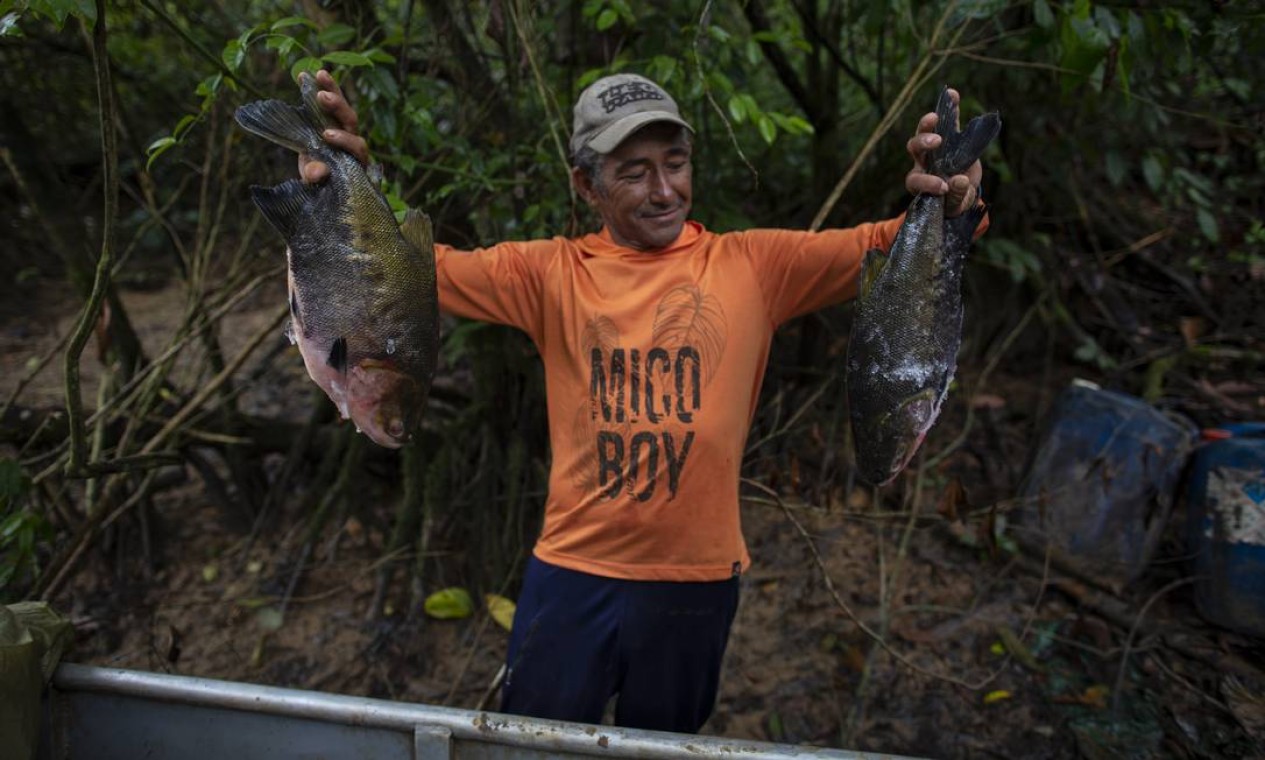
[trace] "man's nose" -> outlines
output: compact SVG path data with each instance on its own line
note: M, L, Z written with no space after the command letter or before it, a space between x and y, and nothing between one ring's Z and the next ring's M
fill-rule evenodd
M677 194L670 182L667 173L660 171L655 171L653 175L651 189L651 201L659 204L671 202L675 200Z

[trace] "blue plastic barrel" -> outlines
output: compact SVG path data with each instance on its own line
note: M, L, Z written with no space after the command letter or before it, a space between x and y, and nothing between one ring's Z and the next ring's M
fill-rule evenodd
M1196 442L1197 429L1186 417L1161 411L1137 397L1101 389L1091 383L1077 380L1061 394L1052 410L1044 434L1029 465L1021 491L1017 517L1021 536L1109 586L1120 588L1142 575L1157 549L1177 495L1182 471Z
M1191 570L1195 576L1194 592L1197 610L1208 621L1226 628L1257 636L1265 636L1265 423L1238 423L1204 431L1204 441L1193 457L1188 493L1187 539L1193 557Z

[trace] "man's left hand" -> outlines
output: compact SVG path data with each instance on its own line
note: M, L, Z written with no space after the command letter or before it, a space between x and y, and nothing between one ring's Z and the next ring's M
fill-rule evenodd
M982 165L978 160L967 169L966 173L950 177L947 181L926 171L924 161L926 153L938 147L943 139L935 133L938 117L936 113L930 111L919 120L916 133L907 143L907 149L914 161L914 166L906 176L906 189L913 194L945 195L945 217L954 217L975 206L978 200L977 189L982 178ZM956 90L949 89L949 94L955 103L959 102L960 96Z

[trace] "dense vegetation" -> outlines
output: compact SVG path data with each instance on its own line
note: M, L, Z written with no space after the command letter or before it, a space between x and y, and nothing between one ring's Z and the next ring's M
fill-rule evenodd
M997 109L1005 129L985 158L985 195L993 204L992 226L969 266L967 331L953 424L928 442L926 487L962 477L980 504L1012 496L1018 465L998 480L960 450L975 415L968 403L1001 374L1047 385L1073 372L1187 413L1203 424L1262 413L1259 387L1242 382L1261 373L1265 324L1265 83L1258 70L1265 43L1265 18L1252 2L1132 3L1085 0L871 0L704 0L700 2L371 0L207 1L0 0L0 197L6 210L0 260L14 296L55 280L71 282L85 311L81 332L50 357L72 370L94 324L108 371L100 390L72 384L69 418L4 398L0 479L0 599L56 594L109 528L134 534L148 529L139 512L162 487L165 466L186 461L206 480L208 492L259 530L297 499L307 556L328 520L351 513L389 533L395 571L408 564L414 597L455 581L494 592L511 584L537 526L548 466L542 372L528 340L511 330L469 322L445 325L443 372L423 441L400 456L382 454L332 422L327 402L312 394L310 411L277 418L243 403L244 390L271 382L271 365L298 362L277 340L280 314L249 344L227 351L221 320L257 287L280 281L281 246L251 208L245 187L295 174L293 156L244 136L230 121L235 106L263 96L295 100L294 73L324 66L335 73L354 101L393 206L427 209L442 241L462 246L586 231L595 223L568 188L565 153L574 96L597 76L616 71L642 72L666 85L696 128L695 217L711 228L840 226L899 213L906 203L904 142L945 82L963 92L963 117ZM778 335L744 471L756 484L811 505L847 504L853 488L841 369L851 311L844 306L798 320ZM169 352L143 350L118 292L168 279L188 294ZM346 497L369 481L383 508ZM1041 410L1027 409L1019 422L1032 432ZM913 483L880 495L898 505Z

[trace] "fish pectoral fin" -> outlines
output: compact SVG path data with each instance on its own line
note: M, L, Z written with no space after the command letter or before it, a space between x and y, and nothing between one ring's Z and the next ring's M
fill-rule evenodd
M926 388L910 396L900 403L899 409L908 409L916 405L934 408L936 400L939 394L934 388Z
M433 230L431 221L428 215L417 209L409 208L400 227L401 233L406 240L417 249L420 254L426 259L433 258Z
M333 342L326 361L327 365L341 373L346 373L348 365L348 347L346 337L340 337Z
M297 231L300 218L306 214L308 208L318 196L321 191L318 187L306 184L296 179L291 179L271 188L260 186L251 186L251 195L254 202L268 222L288 241Z
M886 254L878 248L867 250L863 259L860 281L859 296L863 298L868 296L879 276L887 264L888 258Z

